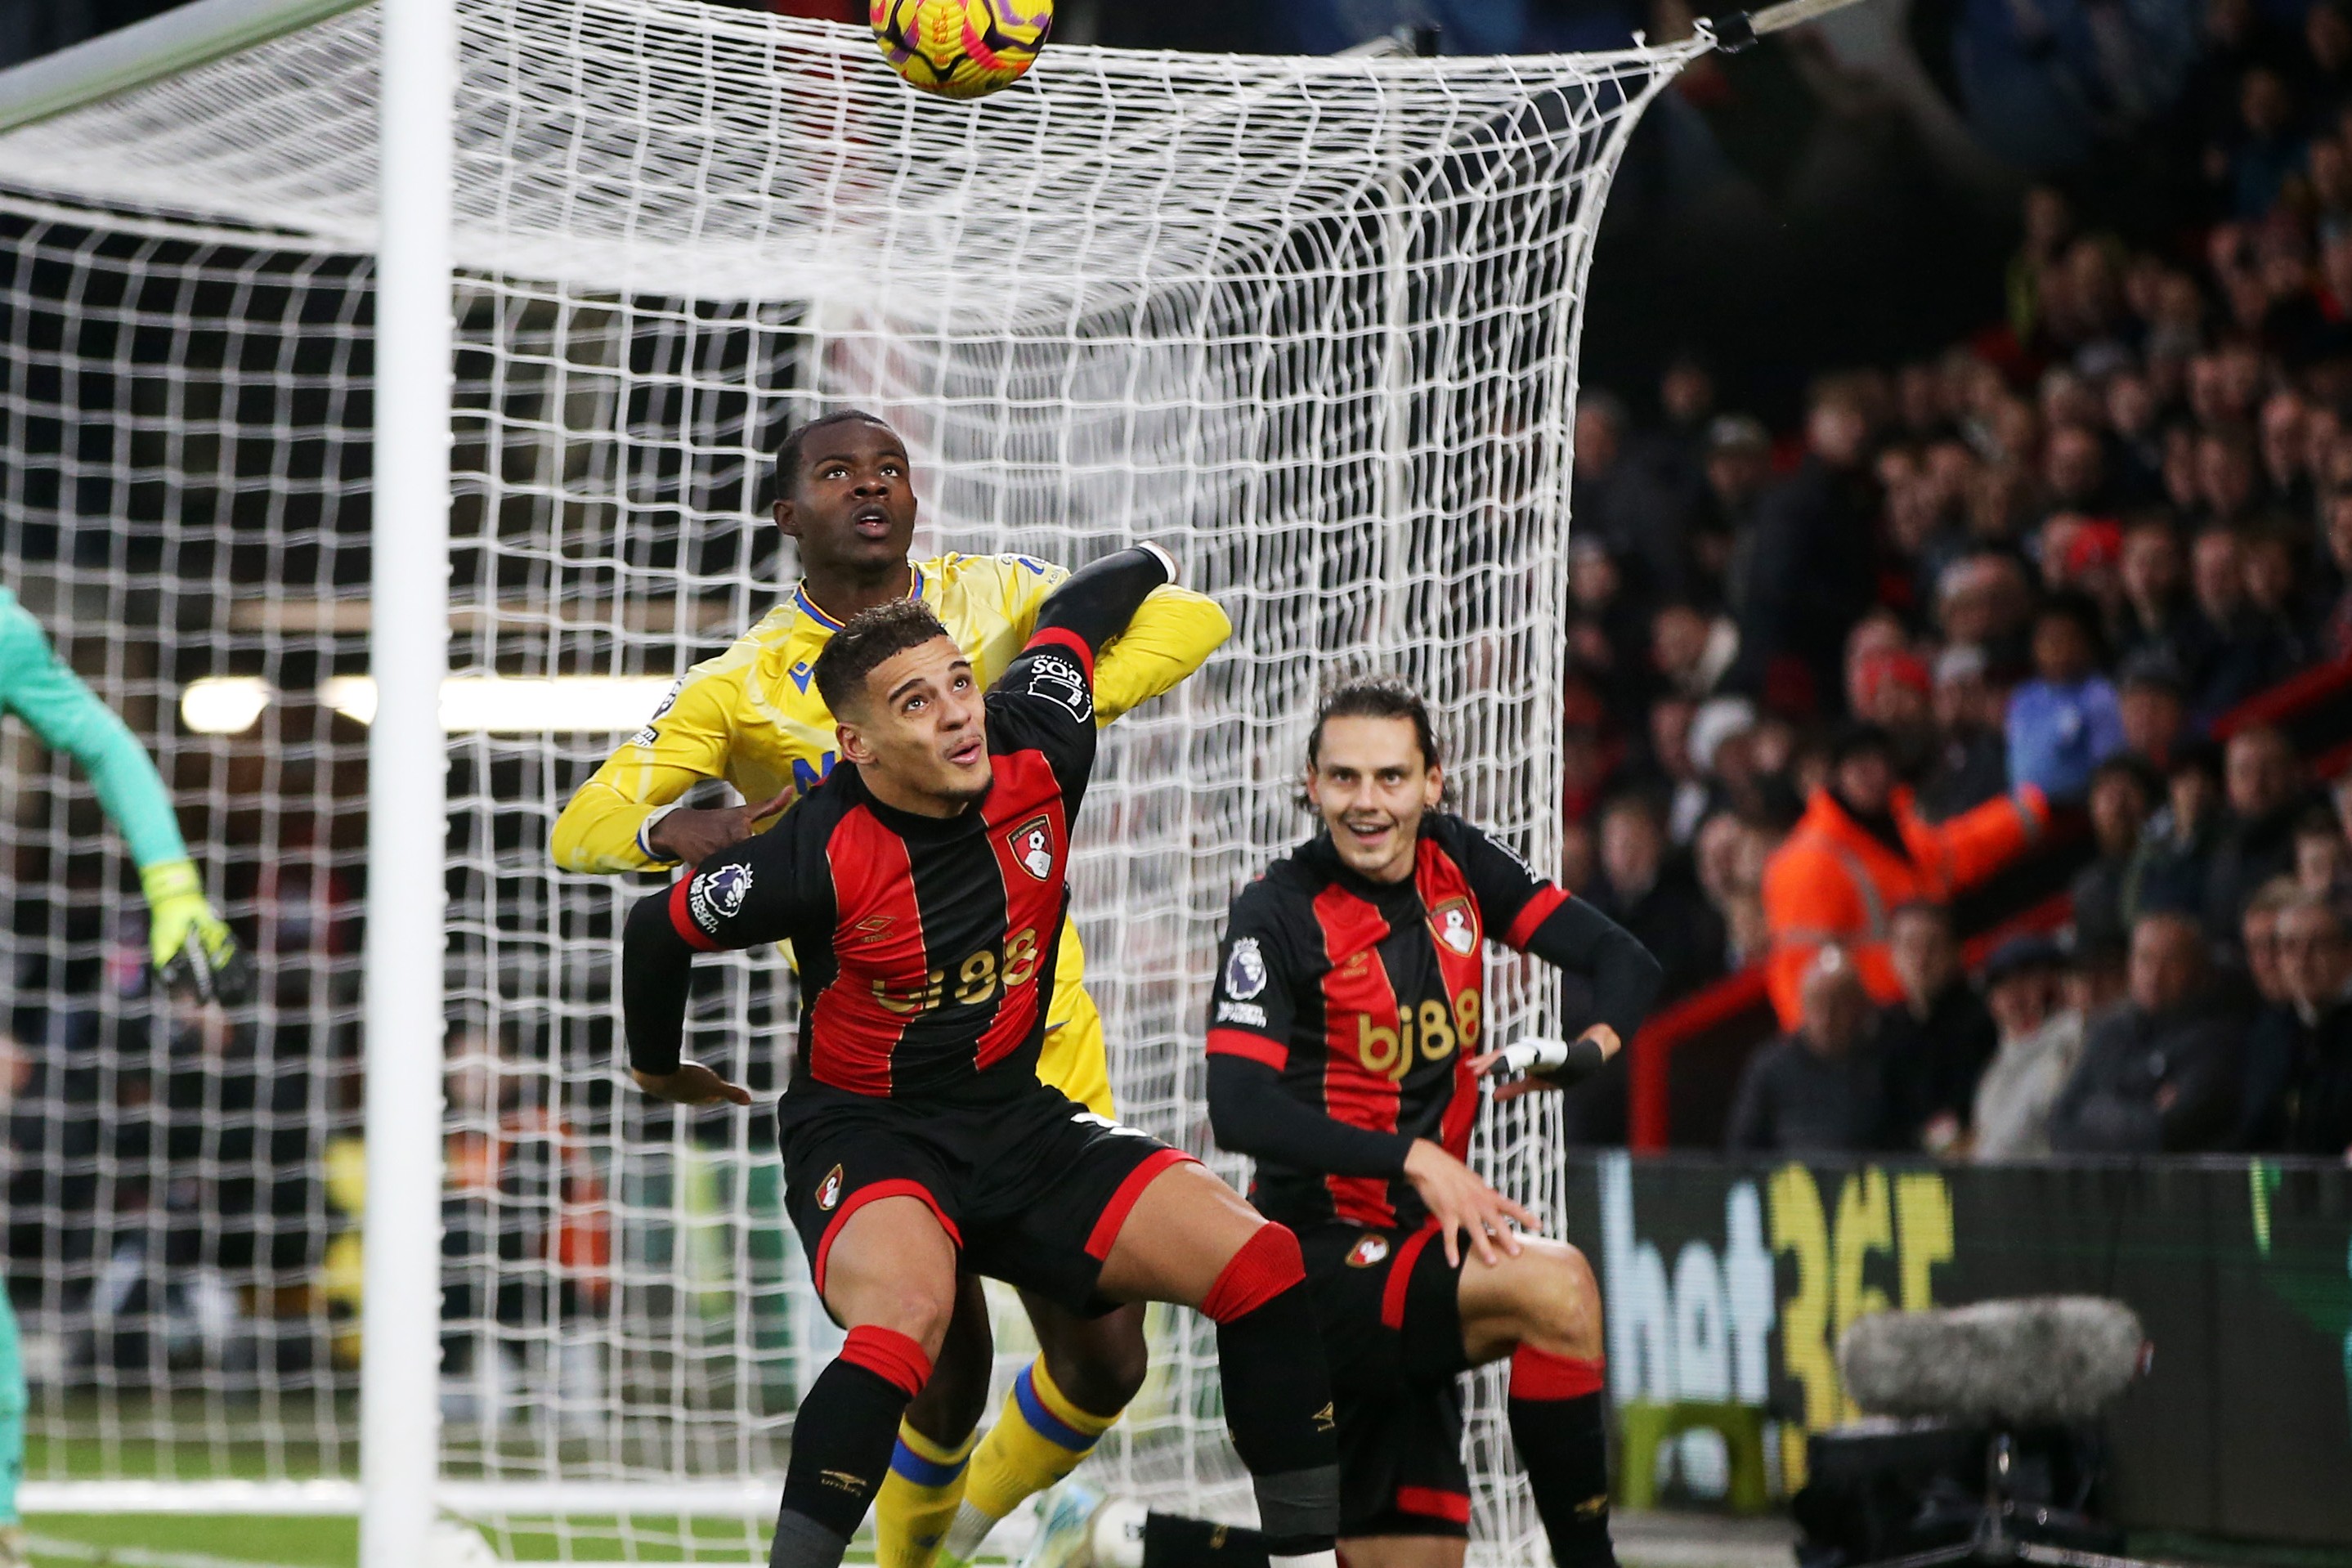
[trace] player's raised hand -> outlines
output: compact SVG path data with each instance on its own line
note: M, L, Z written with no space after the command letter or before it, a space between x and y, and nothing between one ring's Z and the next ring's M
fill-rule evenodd
M1531 1092L1561 1088L1599 1069L1622 1048L1622 1040L1615 1029L1606 1023L1595 1023L1573 1043L1538 1038L1521 1039L1504 1048L1471 1058L1470 1068L1476 1076L1564 1072L1559 1077L1520 1076L1496 1086L1494 1098L1500 1102Z
M1496 1192L1467 1166L1433 1141L1419 1139L1411 1146L1403 1171L1438 1225L1449 1266L1459 1266L1462 1255L1456 1232L1465 1233L1482 1261L1491 1266L1497 1262L1497 1244L1505 1254L1515 1257L1522 1250L1515 1227L1540 1228L1535 1215Z
M671 1073L657 1075L632 1069L632 1078L646 1093L677 1103L698 1108L725 1103L747 1107L753 1102L749 1089L727 1080L704 1065L688 1059Z
M788 788L764 802L723 808L675 808L659 818L646 834L646 842L656 853L681 865L694 866L712 855L754 837L756 822L782 811L794 799L794 792Z
M235 1005L249 998L253 989L253 964L203 893L200 877L192 861L180 859L155 863L142 869L142 881L151 912L150 931L152 960L168 989L200 1002Z

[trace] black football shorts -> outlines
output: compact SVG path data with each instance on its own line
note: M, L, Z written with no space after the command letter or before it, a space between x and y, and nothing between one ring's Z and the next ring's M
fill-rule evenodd
M866 1204L888 1196L914 1196L929 1206L958 1246L962 1268L1031 1290L1073 1311L1099 1314L1114 1306L1096 1294L1100 1269L1129 1211L1154 1177L1192 1157L1089 1110L1042 1082L1004 1101L982 1106L871 1098L805 1081L793 1086L778 1105L779 1144L784 1165L787 1211L806 1251L822 1298L832 1244L851 1215Z
M1331 1374L1340 1459L1340 1537L1467 1536L1469 1482L1462 1453L1463 1422L1459 1374L1467 1369L1458 1305L1459 1268L1448 1264L1433 1225L1412 1231L1383 1231L1329 1222L1299 1230L1309 1288L1318 1313Z

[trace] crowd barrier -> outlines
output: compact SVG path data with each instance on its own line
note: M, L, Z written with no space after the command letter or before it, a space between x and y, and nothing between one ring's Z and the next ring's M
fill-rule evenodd
M2113 1410L2103 1435L2113 1464L2105 1510L2124 1526L2294 1543L2352 1544L2352 1169L2331 1163L2234 1159L1969 1166L1887 1162L1756 1162L1695 1156L1641 1157L1613 1152L1570 1155L1565 1189L1569 1234L1591 1257L1605 1297L1610 1385L1618 1420L1622 1498L1695 1496L1751 1507L1803 1483L1804 1436L1853 1416L1833 1359L1843 1327L1868 1312L2058 1292L2114 1296L2138 1311L2154 1351L2150 1372Z

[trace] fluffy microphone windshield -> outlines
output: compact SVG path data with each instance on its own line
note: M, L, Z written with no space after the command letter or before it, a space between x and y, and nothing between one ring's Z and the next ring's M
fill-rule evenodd
M2141 1323L2122 1302L2084 1295L1989 1301L1958 1309L1874 1314L1853 1322L1842 1337L1838 1363L1847 1392L1864 1411L1888 1416L1924 1416L2019 1426L2078 1423L2091 1420L2132 1381L2141 1368L2145 1342Z

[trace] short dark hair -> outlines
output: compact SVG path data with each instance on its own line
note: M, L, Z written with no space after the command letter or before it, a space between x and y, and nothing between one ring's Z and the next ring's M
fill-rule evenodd
M881 664L897 655L950 634L929 606L916 599L901 599L867 609L851 617L830 639L814 662L814 679L828 709L837 716L862 696L866 679Z
M1602 821L1616 816L1631 815L1640 816L1654 830L1663 834L1667 828L1667 813L1656 795L1651 791L1636 787L1621 790L1602 801L1597 818Z
M1307 763L1311 773L1318 763L1320 744L1327 721L1336 718L1364 717L1406 720L1412 723L1425 768L1437 768L1442 761L1425 702L1411 687L1394 676L1368 676L1349 679L1328 689L1318 708L1307 745Z
M2034 620L2037 625L2043 620L2061 619L2072 622L2081 633L2089 646L2094 664L2104 663L2105 656L2105 631L2103 616L2095 600L2079 590L2066 589L2052 593L2036 610Z
M1836 767L1856 755L1873 753L1893 758L1895 749L1892 735L1884 726L1866 721L1848 720L1839 725L1831 737L1829 754L1831 765Z
M2180 746L2174 752L2165 771L2168 782L2186 773L2195 772L2215 784L2221 784L2223 772L2223 752L2220 743L2209 740L2200 740Z
M2295 840L2312 837L2342 838L2345 831L2331 808L2324 805L2315 805L2308 807L2295 818L2290 837Z
M2153 807L2165 795L2163 781L2147 761L2138 755L2127 752L2117 752L2102 761L2093 771L2090 781L2093 789L2108 778L2123 778L2138 788L2145 802Z
M889 430L887 421L863 409L848 408L822 414L789 429L779 443L774 455L773 498L779 501L790 499L797 483L805 441L815 431L846 422L864 422Z

